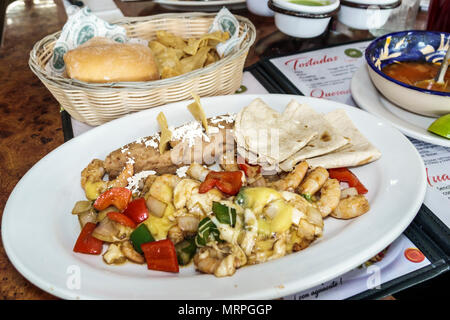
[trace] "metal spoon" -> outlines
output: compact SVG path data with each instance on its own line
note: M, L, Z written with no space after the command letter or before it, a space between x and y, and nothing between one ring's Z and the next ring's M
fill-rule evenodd
M444 79L449 64L448 60L450 59L450 47L447 51L445 56L441 64L439 71L435 77L434 79L429 79L416 82L415 85L419 87L424 88L431 90L445 91L446 85L447 85Z

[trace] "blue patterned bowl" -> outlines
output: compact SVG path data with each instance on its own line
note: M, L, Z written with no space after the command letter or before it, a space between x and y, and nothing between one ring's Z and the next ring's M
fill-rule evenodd
M412 86L396 80L388 76L381 71L384 66L392 63L404 61L423 61L436 63L442 61L446 52L450 45L450 33L427 31L404 31L387 34L372 41L366 50L365 55L368 66L368 71L371 79L377 89L389 100L399 106L410 111L423 115L435 117L450 113L450 93L424 89Z

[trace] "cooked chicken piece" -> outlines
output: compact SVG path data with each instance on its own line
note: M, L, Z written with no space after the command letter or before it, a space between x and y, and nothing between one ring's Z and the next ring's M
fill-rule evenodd
M145 170L154 170L159 174L170 173L174 174L177 168L195 162L208 165L215 163L218 158L228 150L233 150L235 142L231 130L235 123L228 120L217 121L221 116L217 117L208 119L210 126L210 134L207 136L202 130L201 124L196 121L191 122L175 129L171 128L172 132L172 140L170 143L171 148L162 154L159 151L159 133L152 136L140 139L110 153L106 158L104 162L104 167L111 180L119 175L128 160L133 158L134 164L134 172L138 173Z

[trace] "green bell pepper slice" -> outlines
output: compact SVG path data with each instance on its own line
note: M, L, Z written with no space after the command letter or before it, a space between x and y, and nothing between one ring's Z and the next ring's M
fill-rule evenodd
M155 240L151 233L145 224L141 224L131 233L130 238L134 248L138 253L143 254L143 252L141 248L141 244L142 244L155 241Z

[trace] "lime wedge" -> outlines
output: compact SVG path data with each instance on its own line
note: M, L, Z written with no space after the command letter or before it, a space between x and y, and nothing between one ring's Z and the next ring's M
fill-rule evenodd
M446 114L436 120L429 126L428 131L444 137L448 139L450 139L450 114Z

